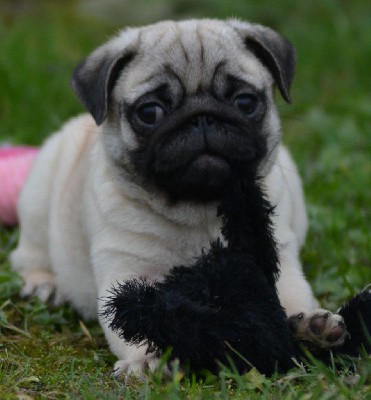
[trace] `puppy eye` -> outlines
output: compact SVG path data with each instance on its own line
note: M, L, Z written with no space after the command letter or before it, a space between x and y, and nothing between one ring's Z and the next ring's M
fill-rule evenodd
M148 125L155 125L159 123L160 123L164 116L164 112L162 108L159 104L155 103L147 103L143 105L138 109L137 114L138 118L144 123Z
M234 105L240 109L244 113L249 115L253 113L256 109L258 104L258 97L252 94L242 94L237 96L234 100Z

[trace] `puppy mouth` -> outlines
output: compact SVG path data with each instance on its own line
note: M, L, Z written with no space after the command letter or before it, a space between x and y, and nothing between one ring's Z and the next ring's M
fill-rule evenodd
M228 180L231 170L230 164L224 159L216 155L204 153L196 157L187 167L183 175L183 182L191 186L192 185L197 186L199 191L201 187L207 187L207 189L212 191L216 189L219 190L223 187Z
M202 153L195 158L191 163L188 169L194 169L199 171L203 171L212 170L210 171L226 170L230 169L230 165L226 160L219 156L213 154L207 153Z
M172 200L176 201L180 199L184 200L203 201L210 201L218 199L225 192L231 173L231 167L229 162L220 156L206 152L204 152L195 157L185 166L164 175L158 174L156 180L156 184L164 189L169 193Z

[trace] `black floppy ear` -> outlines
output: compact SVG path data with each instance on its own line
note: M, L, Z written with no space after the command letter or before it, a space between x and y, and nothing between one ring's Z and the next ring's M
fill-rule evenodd
M245 23L237 20L229 20L231 25L243 39L246 46L268 69L272 75L278 87L283 98L289 103L291 103L290 88L294 76L296 61L296 54L295 49L290 42L275 31L262 25Z
M133 46L128 46L124 37L118 37L98 48L78 65L71 79L71 84L76 94L86 108L94 118L98 126L102 124L107 115L109 97L113 87L123 67L133 58L134 54Z

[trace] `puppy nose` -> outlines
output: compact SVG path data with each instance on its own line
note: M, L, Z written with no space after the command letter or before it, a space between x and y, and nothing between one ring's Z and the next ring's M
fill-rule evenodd
M208 127L214 124L216 120L213 116L209 115L199 115L192 118L191 122L192 126L193 126L199 129L202 128Z

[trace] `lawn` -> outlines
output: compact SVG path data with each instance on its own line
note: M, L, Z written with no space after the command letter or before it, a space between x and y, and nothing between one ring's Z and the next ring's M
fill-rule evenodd
M350 296L371 281L370 242L371 164L371 3L367 0L348 1L274 0L191 0L84 1L0 0L0 142L22 143L38 145L67 118L84 111L70 89L69 78L78 61L123 26L143 24L167 18L235 16L269 25L284 34L295 44L298 54L297 72L293 87L293 103L290 107L278 98L284 134L284 140L291 150L303 177L310 223L308 238L302 254L305 271L324 307L334 310ZM101 330L96 323L82 321L68 306L51 310L35 300L26 303L17 296L22 280L10 271L7 255L17 242L18 230L0 227L0 399L137 399L229 399L371 399L371 359L341 360L342 366L327 368L315 361L309 368L298 367L285 376L265 377L254 370L241 376L226 368L217 377L209 376L200 381L175 372L171 382L162 382L160 374L153 374L146 383L132 381L126 386L112 378L110 373L114 360L107 347Z

